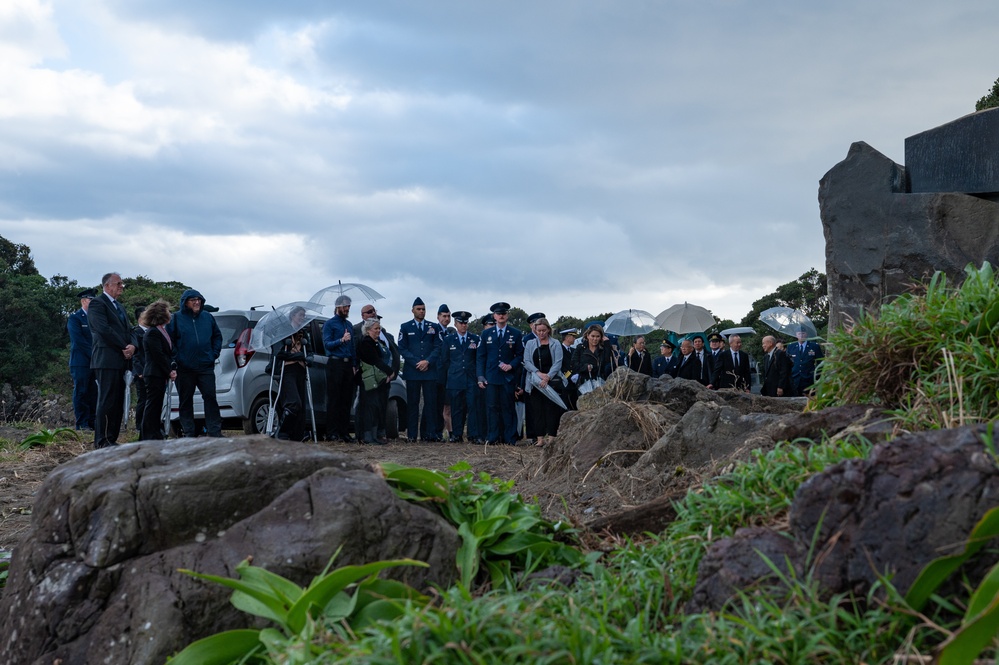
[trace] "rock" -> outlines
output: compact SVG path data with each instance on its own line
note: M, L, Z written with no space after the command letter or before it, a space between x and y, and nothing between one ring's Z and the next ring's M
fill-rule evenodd
M736 591L764 586L781 586L782 582L766 562L770 561L788 579L800 579L805 552L801 543L785 534L761 527L739 529L731 538L726 538L713 543L699 564L698 581L685 609L689 613L719 610L735 595Z
M571 475L581 480L601 458L611 453L616 453L607 462L620 466L629 466L680 418L664 406L656 404L627 402L616 400L603 400L599 407L592 403L587 410L566 413L560 423L559 434L555 442L545 448L542 467L547 475L555 473Z
M895 423L889 413L867 405L848 405L837 407L832 407L815 412L804 412L779 423L774 431L775 437L779 440L793 441L804 438L818 441L824 436L832 438L841 438L851 435L863 436L873 443L884 441L895 433Z
M967 115L938 127L920 133L905 139L905 160L910 192L959 192L991 197L999 193L999 109L991 108Z
M981 442L986 426L912 433L876 447L868 459L842 462L811 478L799 489L790 511L791 533L804 543L816 536L822 556L816 572L825 586L834 592L851 590L863 593L877 580L878 573L891 575L894 586L904 595L924 566L937 557L961 551L975 524L992 508L999 506L999 466ZM990 557L979 557L977 572L968 573L975 583L996 560L994 552Z
M900 593L905 594L923 568L936 558L962 551L973 528L988 510L999 506L999 465L981 441L988 428L983 426L908 434L876 446L867 460L847 460L814 475L800 487L791 506L788 533L739 532L714 544L699 567L697 584L688 610L720 609L735 590L769 580L772 572L754 551L788 556L795 571L801 572L808 563L802 555L815 543L814 575L826 591L834 593L850 591L862 598L882 576L888 576ZM984 547L962 570L974 586L999 559L999 553Z
M819 202L826 247L826 268L830 306L830 331L846 325L866 310L876 311L884 301L910 290L911 285L929 277L936 270L941 270L952 284L960 284L964 278L964 269L968 263L999 262L999 204L963 193L907 193L906 170L862 141L852 145L846 158L827 172L820 181Z
M31 533L16 550L0 608L0 648L9 662L122 663L164 662L165 658L196 639L227 629L250 626L250 618L229 605L230 590L178 573L179 567L234 578L236 564L251 554L254 563L305 586L342 547L333 567L406 557L428 561L430 569L404 567L387 573L421 589L432 583L447 586L455 579L456 531L426 509L398 500L380 475L351 457L302 444L279 442L261 436L226 440L205 438L131 444L87 453L53 471L38 491Z
M687 491L683 490L664 495L638 506L620 511L610 515L599 517L587 523L586 527L591 531L597 533L626 534L659 533L666 529L677 517L675 504L685 498Z
M781 419L792 416L756 413L744 415L732 407L702 400L689 409L675 426L665 433L636 463L636 468L659 474L681 467L690 469L707 467L720 460L730 459L737 451L772 447L775 441L772 433Z

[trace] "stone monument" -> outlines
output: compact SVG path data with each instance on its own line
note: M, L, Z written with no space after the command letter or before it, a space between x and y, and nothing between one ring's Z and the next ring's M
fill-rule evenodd
M819 183L819 203L826 245L826 266L830 304L830 331L848 324L865 310L876 311L882 303L909 290L939 270L953 283L962 282L966 264L999 263L999 108L977 112L905 139L905 166L900 166L862 141L852 144L846 158L827 172Z

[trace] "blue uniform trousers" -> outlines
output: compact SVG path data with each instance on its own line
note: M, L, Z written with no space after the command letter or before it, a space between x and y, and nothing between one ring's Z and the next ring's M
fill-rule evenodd
M451 407L451 415L453 431L452 438L465 436L468 441L475 441L483 438L480 426L478 411L479 407L478 402L480 395L480 389L474 383L470 387L462 389L447 389ZM467 434L464 432L467 423Z
M71 366L70 371L73 382L73 389L72 400L76 421L75 425L76 429L93 429L95 422L98 390L96 380L91 369L85 366Z
M504 381L500 383L489 383L486 387L486 400L488 425L487 436L487 443L496 443L500 442L512 444L516 442L518 421L515 404L516 383Z
M407 387L407 433L409 440L414 441L419 437L426 441L438 440L439 436L436 432L438 419L437 406L437 389L438 383L434 377L428 377L428 380L407 379L406 383ZM421 393L423 399L422 410L420 403Z

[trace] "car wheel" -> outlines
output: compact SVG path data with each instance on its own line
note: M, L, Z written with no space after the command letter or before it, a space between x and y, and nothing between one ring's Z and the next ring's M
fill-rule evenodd
M399 435L400 425L400 416L405 417L404 413L400 414L399 401L395 399L389 399L386 411L386 436L390 439L397 439Z
M248 418L243 419L243 429L244 433L249 435L263 433L266 431L270 405L267 395L265 394L255 399L251 406ZM274 426L279 427L279 420ZM275 418L276 422L278 418L276 414Z

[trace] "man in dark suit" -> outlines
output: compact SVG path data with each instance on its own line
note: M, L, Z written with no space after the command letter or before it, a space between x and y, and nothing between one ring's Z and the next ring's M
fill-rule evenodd
M711 359L707 357L708 352L705 346L705 340L703 334L697 334L692 339L693 350L700 365L700 374L696 380L706 387L710 382L711 377L710 375L713 369Z
M487 443L516 443L518 433L515 397L519 383L518 370L522 365L524 351L521 331L507 325L510 305L504 302L494 303L491 309L496 325L484 331L481 337L476 359L478 385L486 390L487 418Z
M685 338L680 344L681 357L678 361L678 365L676 378L698 381L701 375L701 364L694 351L692 342Z
M749 357L747 353L741 351L741 336L732 334L729 339L729 350L720 352L718 356L714 389L733 388L744 391L750 391L751 378Z
M809 392L815 380L815 373L824 355L821 347L817 342L807 341L808 333L803 327L796 334L798 342L788 345L786 353L792 362L791 380L794 396L804 396Z
M98 386L98 396L94 430L95 434L94 448L103 448L116 445L123 419L125 381L124 374L135 351L131 338L131 329L124 308L117 301L125 287L119 273L108 273L102 277L103 292L91 301L88 312L93 340L91 364Z
M762 368L763 376L761 387L761 395L776 397L791 396L790 377L790 369L791 363L786 353L776 347L776 339L772 336L765 336L762 340L762 345L765 355Z
M415 441L419 438L425 441L433 441L439 438L436 432L437 418L437 382L441 343L436 324L425 320L426 305L418 296L414 301L412 309L415 318L401 325L398 342L399 353L404 360L403 377L407 385L407 409L408 421L407 434L410 441ZM423 399L423 408L421 413L420 406L421 394Z
M92 336L87 311L91 302L96 296L94 289L87 289L77 294L80 301L80 308L68 317L67 327L71 344L69 366L73 384L73 404L77 430L92 430L94 426L98 392L97 385L90 367L92 352Z

